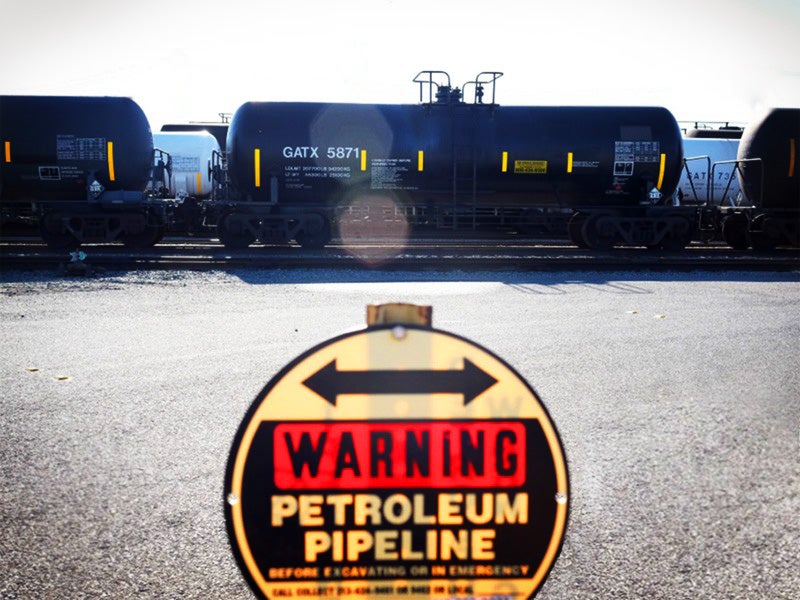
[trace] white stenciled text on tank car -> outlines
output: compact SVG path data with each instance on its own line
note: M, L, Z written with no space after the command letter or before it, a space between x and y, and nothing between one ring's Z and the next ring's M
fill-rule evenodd
M683 137L685 167L682 172L676 193L679 202L684 205L696 205L708 203L717 206L737 206L742 200L741 189L734 170L735 166L731 161L736 161L739 144L739 139Z

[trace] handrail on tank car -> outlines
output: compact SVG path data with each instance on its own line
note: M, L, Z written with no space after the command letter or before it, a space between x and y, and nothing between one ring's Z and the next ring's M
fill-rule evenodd
M172 189L171 181L172 175L172 158L170 153L154 146L153 151L153 167L151 170L151 189L156 193L156 180L160 182L162 187L168 190ZM164 174L166 174L167 180L164 179ZM166 155L166 162L163 160Z
M213 149L210 167L209 166L212 180L211 197L212 201L224 200L228 199L228 189L230 181L227 164L227 152L214 150Z
M760 171L759 186L759 196L762 206L764 202L764 171L763 160L760 158L751 158L749 159L742 159L718 161L714 163L711 168L712 180L715 169L718 165L735 164L734 169L732 169L725 189L723 195L723 199L729 190L734 173L738 173L744 177L740 167L744 163L758 163ZM752 200L748 198L751 207L756 207ZM732 202L730 206L735 206Z
M464 93L468 85L475 85L475 93L473 99L473 104L483 104L484 90L483 86L491 84L491 100L490 105L495 105L496 80L503 76L504 72L480 72L474 80L466 82L462 85L462 93ZM485 75L490 77L490 79L484 80L480 79Z
M684 169L688 177L689 183L696 200L699 197L694 186L693 179L688 164L689 161L701 160L705 159L707 163L707 186L705 204L707 206L709 205L711 196L710 193L710 182L711 160L708 155L701 155L699 156L684 158Z
M444 75L447 81L446 85L447 89L451 87L451 82L449 74L445 71L429 70L419 72L414 78L412 82L419 83L420 89L420 103L424 103L424 85L428 83L428 103L433 103L434 95L433 86L436 86L437 92L441 85L434 80L434 75ZM427 79L422 78L420 77L427 75Z

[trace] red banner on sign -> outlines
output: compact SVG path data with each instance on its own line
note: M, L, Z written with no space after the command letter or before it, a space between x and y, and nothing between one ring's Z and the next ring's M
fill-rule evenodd
M358 421L314 422L292 422L276 425L273 441L275 486L284 490L398 488L475 488L516 487L525 484L526 462L526 442L525 427L520 421L395 421L373 422Z

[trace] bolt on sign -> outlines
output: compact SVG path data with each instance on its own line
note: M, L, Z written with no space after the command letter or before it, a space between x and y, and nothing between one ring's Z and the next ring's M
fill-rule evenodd
M430 324L430 307L387 305L369 308L368 328L332 338L296 357L257 394L232 443L225 480L225 515L233 553L246 579L259 598L531 598L540 588L560 551L568 515L568 476L565 456L555 426L532 387L509 365L486 349L458 335L434 329Z

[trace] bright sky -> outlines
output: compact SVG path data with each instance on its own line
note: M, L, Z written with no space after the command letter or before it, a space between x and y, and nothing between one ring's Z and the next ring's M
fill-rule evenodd
M768 106L800 106L800 0L281 0L132 0L0 0L0 94L117 95L133 97L143 108L156 131L163 123L218 119L218 112L233 112L245 101L331 101L381 103L417 103L420 89L411 80L421 70L448 70L455 86L474 78L479 71L501 71L496 100L503 105L604 104L667 106L679 120L712 120L744 122Z

